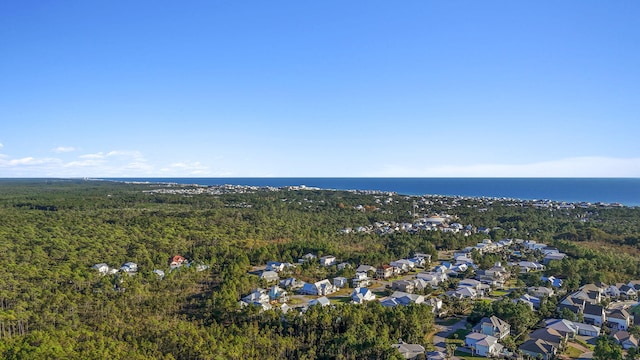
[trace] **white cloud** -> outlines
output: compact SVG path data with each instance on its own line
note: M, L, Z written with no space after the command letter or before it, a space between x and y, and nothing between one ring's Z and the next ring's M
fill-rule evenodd
M100 152L99 153L91 154L86 154L79 156L79 158L88 159L101 159L105 157L104 153Z
M70 161L66 161L56 158L39 158L31 156L20 158L12 158L8 156L0 156L0 177L105 177L152 176L154 172L154 166L148 163L141 153L137 151L128 151L114 150L114 151L83 154Z
M57 153L63 153L72 152L76 150L74 147L68 146L60 146L51 150L52 152Z
M1 142L0 145L0 149L4 147L4 146Z
M412 166L394 165L385 167L379 171L370 173L364 176L395 177L640 177L640 158L581 157L563 159L524 164L487 164L465 165L447 164L449 165L422 166L418 165Z

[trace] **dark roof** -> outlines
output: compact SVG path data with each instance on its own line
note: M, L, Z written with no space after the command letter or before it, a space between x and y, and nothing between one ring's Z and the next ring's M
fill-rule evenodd
M586 304L584 308L583 313L587 315L594 315L601 316L603 313L603 307L599 305Z
M560 347L560 344L564 337L560 332L554 329L550 328L542 328L535 331L529 334L530 339L536 340L537 339L541 339L547 342L552 344L557 347Z
M541 339L531 339L519 346L519 349L535 353L546 355L554 353L555 346L553 344Z
M630 318L630 315L626 310L622 309L615 309L617 310L613 310L608 316L609 317L611 317L619 319L623 319L625 320Z

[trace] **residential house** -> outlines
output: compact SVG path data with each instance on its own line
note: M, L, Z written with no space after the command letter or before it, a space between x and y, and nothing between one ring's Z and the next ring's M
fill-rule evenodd
M176 255L169 259L169 264L171 269L174 269L179 267L187 263L188 261L187 259L180 255Z
M295 290L301 288L304 284L305 283L294 278L286 278L288 279L281 280L279 284L280 284L281 287L291 290Z
M544 265L548 265L550 262L555 261L560 261L566 257L567 255L563 253L549 253L551 254L547 254L543 259L542 262Z
M528 294L523 294L520 298L516 299L513 300L514 303L521 302L523 302L530 306L531 310L538 309L539 309L541 302L539 298L532 296Z
M412 293L414 292L414 284L412 281L406 280L396 280L398 281L393 281L392 284L391 288L395 290L398 290L403 292Z
M432 256L431 254L428 254L416 252L415 254L414 252L414 257L412 258L423 259L425 263L425 265L431 262Z
M640 280L632 280L627 284L628 286L633 288L637 291L640 291Z
M109 266L105 263L98 263L93 266L93 269L95 269L100 273L104 275L108 274L110 270Z
M427 352L426 357L427 360L445 360L449 359L446 353L439 351L430 351L432 352Z
M541 271L545 269L544 265L541 264L536 262L526 261L521 261L514 264L516 266L520 267L520 271L521 273L525 273L535 271Z
M633 318L631 314L624 309L617 309L612 311L608 314L606 318L607 322L612 329L617 330L627 330L633 323Z
M165 274L166 273L162 270L158 269L154 269L153 272L155 274L161 279L164 278Z
M255 289L249 294L242 298L242 301L248 304L255 303L269 303L270 297L269 299L269 295L265 289L264 289L259 288Z
M422 304L425 300L424 296L415 294L412 294L404 292L399 291L395 291L390 297L395 299L400 305L407 305L411 303L418 304Z
M283 303L280 307L280 311L283 313L287 313L291 309L289 305L285 303Z
M242 301L239 302L240 308L245 308L245 307L250 305L258 307L260 311L261 312L265 311L270 310L273 308L271 304L267 302L253 302L249 303Z
M527 293L535 297L540 298L549 297L553 295L554 294L554 290L550 288L538 286L539 287L531 287L527 288Z
M306 283L300 290L300 294L314 295L318 295L322 296L330 294L338 290L326 279L313 283Z
M394 270L397 271L399 273L405 273L409 271L410 269L408 264L399 260L400 261L394 261L389 264L391 266L398 269L399 270Z
M416 278L421 279L425 281L430 284L433 288L437 288L439 284L440 284L447 280L448 276L444 273L440 272L421 272L416 275Z
M505 321L495 316L488 317L482 318L480 322L473 328L473 331L498 338L500 340L504 338L510 334L510 325Z
M346 262L342 262L337 265L337 269L340 270L342 270L346 268L352 268L352 265L350 263Z
M483 296L490 291L490 286L486 284L483 284L479 281L472 279L462 279L458 284L458 290L459 290L466 288L473 289L477 296L481 297Z
M460 250L454 252L453 257L454 259L463 258L467 258L472 260L471 255L472 247L467 247L466 249Z
M613 284L611 285L605 289L605 295L610 297L613 298L619 298L621 294L619 287L616 285Z
M569 338L569 334L565 332L561 332L552 328L542 328L536 330L529 334L529 339L536 340L541 339L553 345L557 349L561 351L564 347Z
M393 276L394 272L393 267L389 265L383 265L382 267L376 270L376 277L379 278L383 279L387 279Z
M136 263L132 262L127 262L120 267L120 271L122 271L129 274L133 274L137 272L138 271L138 267Z
M540 358L544 360L549 360L553 359L558 350L553 344L546 341L542 339L531 339L519 346L519 350L524 354L530 356L534 358Z
M400 353L405 359L416 359L420 355L425 353L425 349L422 345L416 344L409 344L404 342L401 340L396 344L392 344L391 347L397 349Z
M288 292L276 285L272 287L269 291L268 295L270 300L273 301L277 301L281 303L288 301Z
M358 287L360 288L355 288L351 294L352 302L357 304L361 304L367 301L371 301L376 299L375 295L367 288L363 287Z
M273 271L266 271L266 270L262 272L260 276L260 279L265 281L268 282L274 282L279 280L279 276L277 272Z
M454 261L455 259L456 264L469 264L474 262L469 253L464 253L461 255L454 256Z
M317 259L317 256L311 253L306 253L302 258L298 259L298 263L302 263L310 261Z
M590 324L601 327L605 322L607 318L603 307L599 305L595 305L587 303L584 308L583 313L585 323Z
M314 306L319 305L323 307L326 306L330 305L330 300L325 296L323 296L318 298L310 301L309 302L308 306Z
M380 300L380 304L384 307L392 307L402 305L398 300L392 297L387 297Z
M344 277L335 277L333 280L333 285L337 288L342 288L348 285L348 279Z
M274 261L268 261L265 270L270 271L278 272L282 272L283 271L289 267L294 266L291 264Z
M480 281L473 279L463 279L458 283L458 287L468 287L473 288L476 290L480 290L482 284Z
M436 297L432 297L427 299L422 303L432 307L432 312L436 314L440 313L443 307L443 303L442 299Z
M621 285L619 288L620 293L620 297L626 299L636 299L638 294L638 290L637 290L633 287L626 285Z
M459 299L466 298L474 299L479 297L478 293L474 288L468 287L460 287L456 290L447 292L447 296L457 298Z
M368 265L360 265L355 269L356 273L362 272L366 273L370 275L374 275L376 272L376 268L372 266Z
M335 264L336 263L336 259L335 256L327 255L328 256L323 256L319 259L321 267L322 266L330 266Z
M627 332L628 331L620 330L612 333L612 337L623 347L623 349L627 350L633 347L637 349L639 344L638 339L634 335Z
M424 292L425 290L426 289L432 287L429 285L431 284L426 281L422 279L418 278L411 280L412 284L413 282L413 287L415 292Z
M481 356L490 357L494 357L501 353L503 346L498 343L498 339L490 335L481 334L481 333L472 332L468 334L465 338L465 346L469 347L472 351L472 354Z
M566 333L571 338L576 335L591 336L600 336L600 328L593 325L582 323L575 322L564 319L546 319L545 324L547 328L551 328L561 333Z
M415 267L415 263L409 260L405 259L401 259L390 263L391 266L399 268L401 273L403 273L407 272L411 270Z
M365 287L370 285L371 283L371 279L367 274L366 272L357 272L355 277L352 280L352 286L353 288L360 287Z
M559 288L561 287L563 282L562 279L559 279L552 276L549 277L541 276L541 280L544 282L548 282L551 286L555 288Z
M485 276L495 279L505 280L509 278L509 271L499 262L497 262L494 266L490 268L485 271Z

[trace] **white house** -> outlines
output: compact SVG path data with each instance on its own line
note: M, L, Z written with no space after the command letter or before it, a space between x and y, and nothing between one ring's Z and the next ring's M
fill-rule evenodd
M127 262L120 267L120 271L122 271L126 273L132 274L137 272L138 268L137 264L133 262Z
M253 290L250 294L242 298L242 301L249 304L254 303L268 303L269 301L269 296L266 290L264 289L258 288Z
M589 303L585 304L583 312L584 320L587 324L592 324L600 327L604 324L607 319L605 312L603 307L599 305L593 305Z
M608 314L606 319L612 329L617 330L626 330L633 324L632 317L625 309L617 309L612 311Z
M357 304L361 304L367 301L371 301L376 299L375 295L368 289L363 287L359 287L354 289L351 295L352 301Z
M498 339L492 336L474 332L468 334L465 338L465 346L471 348L473 354L481 356L490 357L496 356L502 351L503 347L502 345L498 343Z
M336 263L336 259L335 256L327 255L328 256L324 256L320 257L320 265L323 266L330 266L335 264Z
M316 295L320 295L322 296L330 294L338 290L326 279L313 283L308 283L304 284L304 285L300 291L301 294Z
M315 299L311 300L308 305L311 306L319 305L324 307L330 305L330 301L327 297L323 296L322 297Z
M366 272L357 272L355 276L352 280L352 285L354 288L359 287L364 287L369 286L371 282L371 278L368 276Z
M98 263L93 266L93 269L95 269L100 273L104 275L108 274L110 269L108 265L105 263Z

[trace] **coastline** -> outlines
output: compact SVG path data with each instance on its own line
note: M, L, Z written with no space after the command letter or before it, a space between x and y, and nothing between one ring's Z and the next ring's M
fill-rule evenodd
M540 200L575 204L584 203L631 207L640 207L640 178L305 178L301 177L289 178L133 178L92 178L92 180L114 181L145 184L166 184L186 186L208 186L237 185L269 188L300 187L308 189L354 191L385 192L408 196L441 196L519 200L526 201Z

